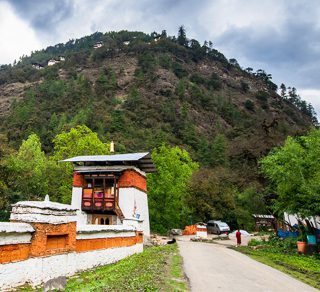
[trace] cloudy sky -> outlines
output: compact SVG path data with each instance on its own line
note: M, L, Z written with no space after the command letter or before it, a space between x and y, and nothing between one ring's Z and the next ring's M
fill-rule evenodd
M211 39L215 48L225 54L227 58L236 58L242 67L251 67L255 70L263 69L272 74L274 82L279 85L283 82L288 86L295 86L302 97L312 103L320 115L320 29L320 2L316 0L270 0L266 1L250 0L113 0L0 0L0 64L12 63L16 59L23 55L28 55L33 50L39 49L75 38L79 38L97 31L103 32L122 29L143 31L147 33L154 31L160 32L164 29L171 35L176 35L178 27L183 24L187 31L187 36L202 41Z

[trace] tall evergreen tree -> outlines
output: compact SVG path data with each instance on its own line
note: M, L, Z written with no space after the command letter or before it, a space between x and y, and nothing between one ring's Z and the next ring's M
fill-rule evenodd
M283 82L280 86L280 91L281 89L280 94L282 98L286 98L287 94L286 96L286 87L284 83Z
M177 40L178 44L182 45L183 46L188 46L188 41L186 35L186 31L183 25L181 27L180 25L178 32L178 36Z

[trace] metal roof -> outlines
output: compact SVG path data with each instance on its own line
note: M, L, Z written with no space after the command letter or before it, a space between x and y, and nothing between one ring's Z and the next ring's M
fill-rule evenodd
M257 214L252 214L253 217L256 218L272 219L274 219L276 218L272 215Z
M155 172L156 170L152 160L149 152L145 152L141 153L131 153L123 154L103 155L81 156L79 156L63 160L60 162L71 162L75 163L80 162L86 163L87 162L93 162L110 164L114 165L118 163L121 164L128 164L135 165L139 168L145 172Z
M82 156L79 156L63 160L63 162L110 162L131 161L137 161L141 159L149 154L149 152L146 152L142 153L135 153L123 154L103 155Z
M77 173L108 173L121 172L128 169L132 169L144 176L145 176L145 173L135 166L131 165L116 165L108 166L104 165L106 166L75 166L74 169Z

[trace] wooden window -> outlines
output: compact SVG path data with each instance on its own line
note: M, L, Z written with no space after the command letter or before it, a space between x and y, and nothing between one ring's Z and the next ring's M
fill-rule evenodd
M112 216L110 215L93 215L92 220L92 224L101 225L112 225Z
M115 208L116 190L116 178L112 175L100 175L91 175L85 176L86 186L83 190L82 199L82 210L92 210L90 211L99 210L112 210Z
M49 249L62 249L66 248L68 236L69 235L66 234L62 235L48 235L47 237L47 241L46 248Z

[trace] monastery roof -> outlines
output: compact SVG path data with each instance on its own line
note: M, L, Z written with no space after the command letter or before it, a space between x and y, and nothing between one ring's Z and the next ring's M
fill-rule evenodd
M86 164L91 162L102 163L113 165L117 164L124 165L133 164L145 172L153 172L156 170L151 158L150 152L144 152L142 153L131 153L123 154L103 155L81 156L79 156L63 160L61 162L70 162L77 163L82 162Z
M109 166L104 165L98 166L94 165L96 166L75 166L74 169L77 173L94 173L109 172L113 173L118 172L122 172L125 170L133 170L137 172L143 176L145 176L145 172L141 171L142 170L134 166L128 165L129 166L123 165L113 165Z

